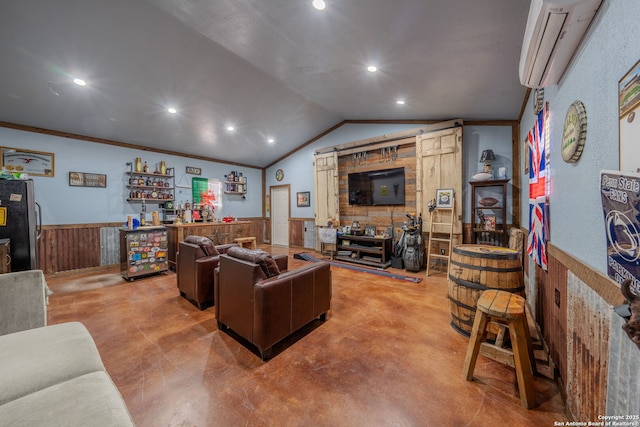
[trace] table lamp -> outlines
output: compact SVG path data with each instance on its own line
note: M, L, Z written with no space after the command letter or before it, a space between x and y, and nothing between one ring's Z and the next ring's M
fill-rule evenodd
M496 159L495 155L491 149L488 149L483 151L481 155L480 162L484 163L484 172L487 172L491 173L491 162L495 161Z

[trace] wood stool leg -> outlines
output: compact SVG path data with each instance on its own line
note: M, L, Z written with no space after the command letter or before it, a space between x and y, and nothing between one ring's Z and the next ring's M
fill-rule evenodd
M532 366L532 361L529 356L529 349L527 346L527 339L528 331L526 323L526 318L523 316L511 321L509 327L514 357L514 361L521 401L524 406L529 409L535 406L535 390L533 385Z
M485 333L486 325L487 327L488 317L485 313L478 311L475 316L474 323L471 334L464 363L463 372L467 381L471 381L473 377L473 373L476 362Z

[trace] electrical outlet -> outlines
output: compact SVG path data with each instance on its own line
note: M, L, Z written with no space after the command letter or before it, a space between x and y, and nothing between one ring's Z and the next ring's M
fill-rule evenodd
M554 299L555 303L557 307L560 307L560 293L557 288L556 290L555 288Z

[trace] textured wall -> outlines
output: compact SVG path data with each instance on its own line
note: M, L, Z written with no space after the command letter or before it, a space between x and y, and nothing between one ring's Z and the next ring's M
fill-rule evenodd
M611 307L600 297L574 275L569 272L567 287L567 327L568 331L567 344L567 367L566 390L568 410L579 420L584 421L589 420L598 421L598 416L606 413L607 378Z
M638 0L605 0L573 60L559 84L545 89L545 100L550 104L550 160L551 182L550 209L551 240L557 247L606 274L606 251L603 218L598 183L601 169L619 169L617 83L640 58L640 28L637 24ZM565 163L561 158L560 143L567 108L577 99L584 103L588 119L587 139L583 155L577 163ZM523 175L521 207L523 225L528 224L528 178ZM521 123L521 142L534 123L535 119L529 101Z
M617 98L618 82L640 58L640 28L637 24L638 0L604 0L600 10L560 83L545 89L545 100L550 104L550 239L553 244L580 262L606 274L606 245L602 209L599 191L599 174L602 169L619 170L618 110ZM640 392L637 379L640 352L621 331L622 319L613 314L611 305L591 289L588 283L581 282L569 271L567 295L567 377L564 381L569 409L578 420L597 420L597 416L606 413L610 415L638 414ZM576 100L583 101L587 112L588 122L587 139L583 155L577 163L566 163L561 159L560 144L567 107ZM523 227L528 225L528 177L523 176L521 206ZM534 123L535 117L528 106L521 122L521 142ZM537 292L535 270L531 265L527 270L528 295L535 296Z
M153 168L156 163L163 160L176 171L176 185L182 177L190 186L192 175L185 175L186 166L198 167L202 169L202 178L217 179L223 180L225 175L234 170L241 172L249 179L246 200L236 196L223 195L223 212L216 212L216 216L231 214L235 217L262 217L262 173L259 169L234 166L218 163L133 149L5 128L0 128L0 138L3 146L22 148L55 153L55 177L34 177L36 201L42 206L43 224L48 225L118 222L124 223L128 215L137 215L140 211L141 203L129 203L125 200L129 192L125 186L128 179L125 173L128 169L125 163L134 161L135 157L140 157ZM107 175L107 188L69 187L69 171L98 173ZM176 188L176 201L191 199L191 189ZM149 211L154 209L148 205Z

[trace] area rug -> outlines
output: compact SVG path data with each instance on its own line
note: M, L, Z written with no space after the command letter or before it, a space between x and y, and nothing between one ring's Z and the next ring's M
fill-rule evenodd
M365 273L378 275L380 276L418 283L422 281L422 278L403 275L389 272L378 269L359 266L331 260L321 260L306 252L303 252L294 254L294 258L304 260L310 262L328 261L333 266L361 272Z

